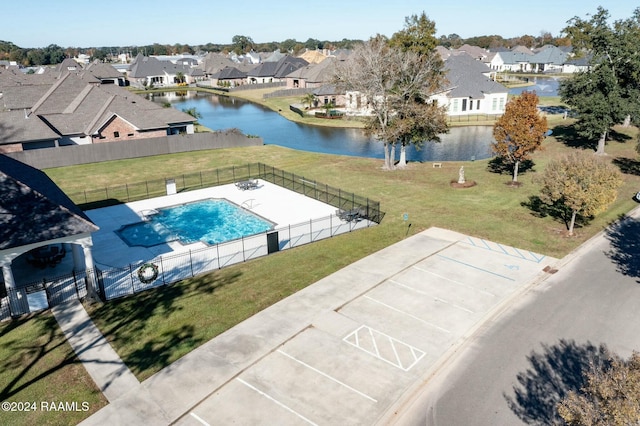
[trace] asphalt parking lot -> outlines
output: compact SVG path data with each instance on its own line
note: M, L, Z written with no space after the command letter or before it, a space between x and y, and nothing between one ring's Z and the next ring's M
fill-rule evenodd
M156 424L202 425L225 424L374 424L388 421L396 410L401 410L403 401L438 368L440 362L479 327L533 283L548 275L542 270L558 261L547 256L436 228L431 228L346 267L265 310L205 344L142 383L139 389L114 402L87 420L84 424L152 422Z

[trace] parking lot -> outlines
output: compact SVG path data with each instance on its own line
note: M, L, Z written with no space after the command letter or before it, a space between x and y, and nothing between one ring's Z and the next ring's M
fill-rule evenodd
M544 268L555 263L556 259L539 254L436 228L431 228L346 267L265 310L200 347L141 384L142 390L116 401L87 420L86 424L96 424L117 417L135 424L143 412L147 422L187 425L240 424L376 424L390 419L406 397L436 369L441 361L484 322L534 282L545 276Z

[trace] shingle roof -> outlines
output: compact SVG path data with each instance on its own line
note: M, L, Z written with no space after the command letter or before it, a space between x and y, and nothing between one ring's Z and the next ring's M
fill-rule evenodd
M167 129L171 124L195 122L195 118L185 113L172 108L165 108L114 84L103 85L87 82L75 74L67 73L53 84L46 86L47 90L36 102L30 101L29 111L22 110L0 113L0 125L12 130L7 137L0 133L0 143L59 139L60 135L69 136L96 134L100 127L117 115L123 118L139 130ZM8 89L9 94L15 93ZM25 113L30 117L25 119Z
M71 236L95 232L99 229L64 193L46 174L32 167L4 155L0 155L0 250L9 249Z
M481 62L467 55L451 55L444 63L446 74L451 90L449 97L460 97L483 98L485 93L505 93L509 90L504 86L492 80L483 74L490 72L490 68Z

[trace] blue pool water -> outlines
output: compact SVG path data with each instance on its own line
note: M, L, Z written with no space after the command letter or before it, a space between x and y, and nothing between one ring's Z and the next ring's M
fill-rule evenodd
M267 231L273 228L273 224L248 212L227 200L215 199L209 199L172 207L158 209L157 213L148 215L148 221L122 226L116 233L130 246L137 246L150 247L172 241L178 241L183 244L189 244L200 241L212 245Z

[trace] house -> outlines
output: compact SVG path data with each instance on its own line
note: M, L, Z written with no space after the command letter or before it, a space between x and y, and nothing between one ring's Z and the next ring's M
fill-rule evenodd
M211 85L217 86L221 86L234 87L241 85L246 84L247 73L241 71L235 67L228 66L210 75L209 77Z
M446 106L448 115L453 116L480 114L496 115L503 114L507 101L508 89L491 78L493 71L479 60L476 60L468 55L451 55L444 63L448 83L440 92L433 95L430 99L442 106Z
M0 111L0 127L2 134L0 141L0 153L45 148L57 148L62 146L133 140L163 136L180 133L193 133L195 118L185 113L156 104L113 84L102 84L94 78L68 72L48 82L40 76L31 75L12 86L5 82L0 87L2 107ZM33 84L29 84L30 77L34 77Z
M563 66L569 55L567 51L554 46L547 45L536 51L534 55L530 57L529 61L531 65L531 70L534 72L562 72Z
M271 83L276 82L285 81L287 75L308 64L307 60L286 55L278 60L277 62L263 62L247 72L247 83L250 84Z
M577 58L573 58L568 60L563 64L562 69L562 73L572 73L589 71L591 68L592 55L588 55Z
M296 70L287 75L285 79L287 89L301 88L317 88L332 81L337 62L337 58L327 58L319 63L311 63Z
M102 84L113 84L119 86L128 86L129 82L122 73L112 66L112 65L95 60L95 61L89 64L80 73L80 77L88 79L92 79Z
M29 313L29 304L25 285L32 282L20 282L22 277L15 273L21 269L17 265L34 262L37 267L39 262L57 262L58 258L68 256L73 260L73 271L86 273L89 286L95 287L94 264L91 249L92 245L92 234L99 229L64 193L46 174L32 167L4 155L0 155L0 264L2 268L1 279L3 299L0 305L4 305L7 299L12 316ZM50 258L38 258L37 254L46 251L52 254L55 247L55 254ZM64 249L58 247L69 247L69 253Z
M530 60L534 55L533 52L529 54L515 51L501 51L495 53L488 64L491 69L498 72L532 72Z
M204 79L204 73L202 69L193 67L186 65L175 64L169 61L161 61L153 57L147 57L140 54L130 63L128 78L132 85L140 88L145 87L163 87L177 85L178 83L185 82L191 84Z

